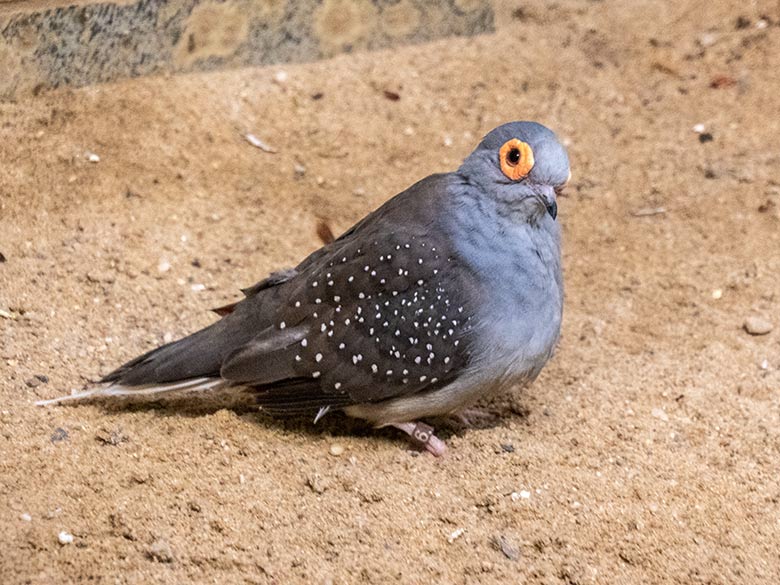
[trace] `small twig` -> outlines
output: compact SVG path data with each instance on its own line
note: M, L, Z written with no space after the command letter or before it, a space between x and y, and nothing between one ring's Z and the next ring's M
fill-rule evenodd
M636 211L632 213L632 216L637 217L644 217L665 214L667 210L665 207L661 206L662 207L650 208L644 208Z
M338 159L345 158L349 155L349 151L317 151L317 155L323 158L329 159L334 158Z
M253 134L247 133L244 138L252 145L267 153L275 153L278 151L269 145Z

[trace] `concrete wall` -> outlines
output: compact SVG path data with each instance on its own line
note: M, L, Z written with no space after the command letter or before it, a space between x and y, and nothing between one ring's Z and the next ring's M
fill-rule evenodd
M0 0L0 100L43 88L65 85L82 86L125 77L317 60L338 53L426 41L450 35L471 35L494 30L493 13L490 0L137 0L64 2L39 0L17 1Z

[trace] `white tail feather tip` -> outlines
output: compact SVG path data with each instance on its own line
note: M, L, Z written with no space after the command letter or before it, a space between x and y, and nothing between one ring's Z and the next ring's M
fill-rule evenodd
M226 382L220 378L203 378L194 379L157 385L133 386L124 386L120 384L112 384L88 390L71 392L71 394L51 399L36 401L36 406L46 406L71 401L77 401L95 398L95 399L119 397L148 396L152 395L179 392L199 392L217 388Z

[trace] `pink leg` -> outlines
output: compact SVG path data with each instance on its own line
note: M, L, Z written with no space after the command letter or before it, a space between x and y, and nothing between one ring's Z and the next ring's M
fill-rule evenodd
M426 449L435 456L442 456L447 450L446 444L434 435L432 427L424 423L418 422L407 422L405 423L393 423L390 425L399 429L408 434L414 443Z

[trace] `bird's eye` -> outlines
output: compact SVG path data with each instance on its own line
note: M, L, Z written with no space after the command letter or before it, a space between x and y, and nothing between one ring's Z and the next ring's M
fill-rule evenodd
M502 146L499 153L500 163L501 170L508 179L515 180L519 180L527 176L530 172L534 165L534 158L533 151L528 144L518 139L511 139Z

